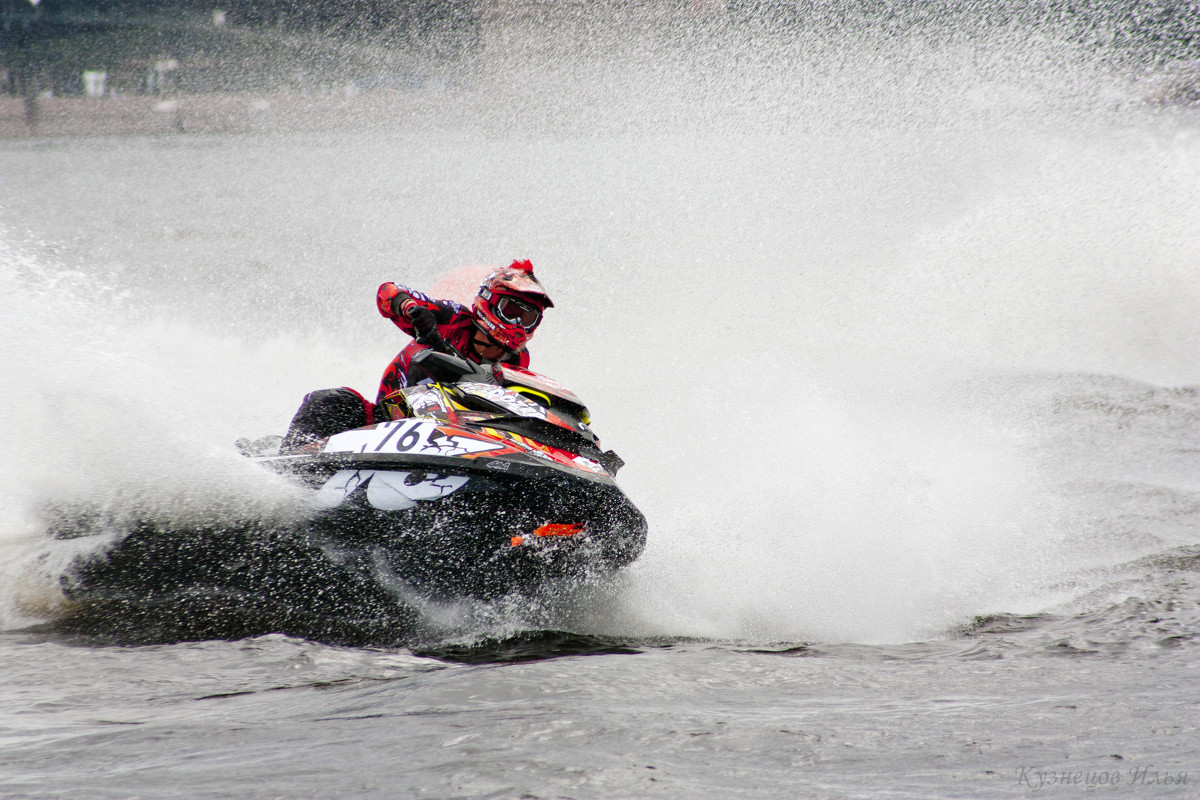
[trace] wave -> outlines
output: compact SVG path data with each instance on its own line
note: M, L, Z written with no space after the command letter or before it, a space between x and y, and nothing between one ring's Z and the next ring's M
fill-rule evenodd
M0 309L14 340L1 351L0 627L7 629L67 616L59 582L75 559L135 530L224 530L232 537L289 529L294 489L239 457L234 439L280 432L306 391L345 383L369 393L403 340L372 309L373 289L385 279L426 287L458 265L532 257L557 303L534 344L536 367L574 387L589 401L599 434L628 461L622 484L651 520L650 546L642 560L611 585L573 588L544 603L423 609L447 629L503 639L526 630L569 630L605 638L877 644L934 640L980 616L1046 614L1106 583L1099 571L1195 545L1200 224L1200 136L1188 110L1165 111L1139 102L1139 85L1090 40L988 33L985 25L945 41L884 29L840 37L810 33L623 42L621 48L503 56L470 92L429 101L435 121L377 134L51 140L2 144L13 198L0 220ZM66 540L46 536L57 507L89 509L103 530ZM241 636L288 610L272 608L251 625L229 622L223 633ZM218 634L231 616L187 635Z

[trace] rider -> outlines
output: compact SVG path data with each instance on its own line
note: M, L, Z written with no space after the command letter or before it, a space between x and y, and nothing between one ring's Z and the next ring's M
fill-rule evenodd
M540 323L544 310L553 307L553 303L534 274L531 262L514 260L508 267L495 270L485 278L470 308L449 300L434 300L415 290L392 283L384 283L377 291L377 309L403 331L416 339L402 350L383 373L376 400L378 404L389 394L408 385L408 369L413 357L428 346L415 340L425 341L434 332L466 358L476 363L498 362L527 367L530 359L525 345Z
M389 394L408 385L408 369L414 355L430 346L417 341L432 341L437 337L474 363L498 362L527 367L530 359L525 345L540 323L544 310L554 305L534 274L530 260L514 260L510 266L495 270L485 278L470 308L453 301L432 299L414 289L388 282L379 286L376 299L379 312L415 339L396 356L384 372L374 404L349 387L319 390L306 395L283 440L281 450L287 452L342 431L371 424L384 417L380 403Z

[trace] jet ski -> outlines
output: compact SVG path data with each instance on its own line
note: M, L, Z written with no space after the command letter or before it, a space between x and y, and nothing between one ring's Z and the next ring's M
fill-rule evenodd
M537 373L504 364L475 365L455 353L430 349L413 358L410 386L383 399L384 420L284 450L277 449L278 436L240 445L249 458L297 483L306 504L296 518L166 522L127 514L117 522L78 515L61 517L52 532L64 539L103 533L111 543L78 559L61 583L75 610L65 628L137 641L242 636L281 632L333 642L388 643L406 639L396 629L419 625L423 604L512 595L535 595L552 581L581 582L603 577L633 562L642 552L647 536L647 520L614 482L622 459L599 446L583 402L565 386Z
M476 365L455 354L430 349L415 356L410 374L422 380L382 399L385 421L335 434L293 452L255 456L263 466L294 477L312 490L313 528L352 542L378 547L388 567L407 583L432 596L468 595L485 597L533 589L549 578L594 576L611 572L635 561L646 544L647 520L618 487L614 478L623 461L612 451L602 451L583 402L566 387L545 376L507 364Z

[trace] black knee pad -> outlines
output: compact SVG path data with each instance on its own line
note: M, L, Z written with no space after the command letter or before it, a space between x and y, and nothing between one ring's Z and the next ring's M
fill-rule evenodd
M351 389L343 388L316 390L307 394L293 418L281 447L281 451L288 451L343 431L369 424L368 414L363 398Z

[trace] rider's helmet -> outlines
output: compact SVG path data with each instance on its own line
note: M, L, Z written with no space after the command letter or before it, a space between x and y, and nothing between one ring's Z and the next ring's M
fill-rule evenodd
M554 305L533 273L533 266L529 260L514 260L510 266L495 270L485 278L473 303L476 321L491 337L511 351L518 352L523 349L541 320L543 311Z

